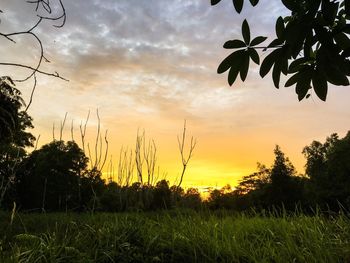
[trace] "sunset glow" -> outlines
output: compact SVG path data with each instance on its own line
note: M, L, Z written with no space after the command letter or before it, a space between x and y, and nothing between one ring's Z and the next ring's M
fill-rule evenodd
M226 40L241 37L240 26L245 16L252 27L252 35L274 36L274 23L277 17L286 11L274 1L263 1L254 9L247 5L241 15L235 14L229 0L211 8L209 1L197 0L117 0L77 0L64 2L67 12L67 22L63 28L57 29L47 22L37 29L43 43L47 58L52 62L42 65L45 70L51 72L57 71L69 81L38 75L38 84L29 113L33 118L35 128L32 133L36 136L40 135L39 146L59 137L61 123L68 112L62 136L63 140L71 140L73 127L73 138L80 143L79 126L84 123L90 110L90 118L87 124L87 143L94 146L98 122L96 114L97 108L100 114L102 137L108 129L109 150L107 164L112 160L116 175L121 147L133 151L138 130L145 133L146 140L154 140L157 147L157 168L159 165L159 179L166 178L172 184L178 182L182 167L177 138L182 134L183 122L187 121L187 147L192 136L198 141L185 174L183 187L219 187L229 184L233 186L244 176L255 171L257 161L270 166L273 160L273 149L278 143L300 173L304 173L304 159L301 153L303 147L315 140L323 141L329 134L337 132L342 138L349 129L350 112L349 107L350 87L330 87L326 102L321 102L315 94L299 103L293 87L274 89L270 75L261 80L256 67L251 66L246 82L237 81L231 88L227 83L227 76L216 74L217 66L229 52L221 47ZM9 32L28 27L35 21L35 13L32 5L21 0L2 0L1 30ZM35 65L38 55L30 37L18 39L16 44L0 38L0 56L3 61L19 62ZM22 70L1 67L1 76L8 75L16 79L28 73ZM27 101L30 97L32 81L17 84ZM108 173L108 164L104 168L104 174Z

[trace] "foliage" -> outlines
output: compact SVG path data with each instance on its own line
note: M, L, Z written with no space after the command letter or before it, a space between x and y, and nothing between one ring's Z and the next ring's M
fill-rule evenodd
M350 208L350 131L344 138L340 139L336 133L327 138L325 143L321 143L317 141L312 142L310 145L304 148L303 152L307 160L306 167L306 173L310 178L311 186L313 187L312 191L314 194L315 203L326 204L333 209L339 208L339 203Z
M41 209L62 210L78 208L82 199L90 189L94 182L101 175L87 169L88 159L76 143L71 141L66 143L62 141L54 141L45 145L40 149L32 152L25 160L18 174L18 186L20 194L21 204L25 209ZM91 194L87 194L91 199Z
M224 48L237 50L222 61L218 68L218 74L229 70L228 82L231 86L235 81L239 72L242 82L246 79L250 60L259 65L260 61L257 49L272 50L264 59L260 67L260 76L265 77L272 69L272 76L275 87L279 89L281 74L291 76L285 84L286 88L295 85L296 92L299 100L309 97L312 89L321 100L326 101L329 84L349 86L350 66L350 41L349 37L350 31L350 5L348 0L308 0L304 1L288 0L281 0L282 4L290 11L290 15L285 17L278 17L275 28L277 38L273 40L266 46L258 46L268 38L261 36L251 38L250 29L247 20L243 20L242 29L243 41L237 39L228 41L224 44ZM233 4L239 14L242 9L244 0L234 0ZM211 0L212 6L217 4L222 0ZM259 0L249 0L254 7Z
M33 128L32 119L24 110L25 104L21 96L21 92L15 88L13 81L7 77L1 77L0 80L0 205L3 205L3 199L14 199L14 187L13 183L17 169L26 154L25 147L33 146L35 138L31 133L27 132L27 128Z
M14 144L20 147L33 146L33 142L35 138L29 133L25 131L28 128L33 128L32 121L31 117L24 111L23 112L23 107L26 107L24 101L21 96L21 92L16 88L11 78L5 77L1 77L0 80L0 145L9 144Z

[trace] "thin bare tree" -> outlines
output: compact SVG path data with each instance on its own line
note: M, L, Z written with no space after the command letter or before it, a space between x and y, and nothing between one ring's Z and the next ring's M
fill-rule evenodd
M194 150L197 142L196 143L196 139L193 138L193 135L191 138L188 153L188 155L186 155L184 151L186 140L186 121L185 119L184 124L181 140L179 136L177 136L179 150L181 155L181 159L183 167L179 182L177 187L180 188L181 184L182 184L185 172L190 159L191 159Z

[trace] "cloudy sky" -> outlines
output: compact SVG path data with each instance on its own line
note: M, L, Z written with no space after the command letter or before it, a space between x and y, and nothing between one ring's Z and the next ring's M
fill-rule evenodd
M238 81L230 88L227 83L227 75L216 75L217 66L229 53L221 47L227 39L240 38L240 26L244 18L248 20L253 35L274 36L274 21L280 15L286 14L278 0L263 1L254 9L247 2L241 15L237 15L233 10L232 1L224 0L219 5L211 7L209 1L199 0L64 0L68 20L63 28L54 28L52 21L45 21L35 31L43 42L46 56L51 62L43 64L42 69L51 72L57 71L70 82L38 75L38 83L34 99L29 111L34 120L33 134L40 135L39 145L52 141L54 124L56 139L59 133L58 128L66 113L68 113L63 138L69 141L72 120L75 134L78 138L79 125L91 110L91 115L87 129L87 139L92 145L96 134L97 118L95 112L99 109L102 131L108 129L108 138L113 162L117 166L120 147L134 148L137 131L145 131L147 139L154 139L157 146L158 160L161 175L174 182L181 172L181 161L176 137L182 133L183 120L187 119L187 134L197 139L197 145L184 179L185 186L221 186L227 183L234 185L243 176L255 171L257 161L269 165L273 162L273 149L278 143L302 174L305 161L301 153L302 148L314 140L322 140L335 131L343 137L349 128L350 112L348 100L350 93L349 87L330 87L327 102L322 102L314 95L309 99L299 103L293 87L276 90L273 86L270 75L261 80L256 67L252 67L245 83ZM2 0L0 6L2 11L0 29L2 33L28 29L36 20L35 6L23 0ZM19 62L34 66L39 56L37 44L31 36L15 37L16 44L0 38L0 57L3 62ZM1 75L10 75L17 80L29 72L12 68L0 67ZM33 80L17 85L28 101ZM39 8L38 13L45 14Z

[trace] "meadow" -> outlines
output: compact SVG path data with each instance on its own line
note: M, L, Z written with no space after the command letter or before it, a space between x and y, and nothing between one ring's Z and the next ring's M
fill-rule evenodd
M213 212L209 211L196 212L189 210L168 210L170 211L121 213L82 213L14 214L2 212L0 216L0 229L1 233L0 250L0 262L147 262L350 262L350 220L346 215L326 216L319 215L309 216L300 214L276 216L271 215L239 213L220 211Z

